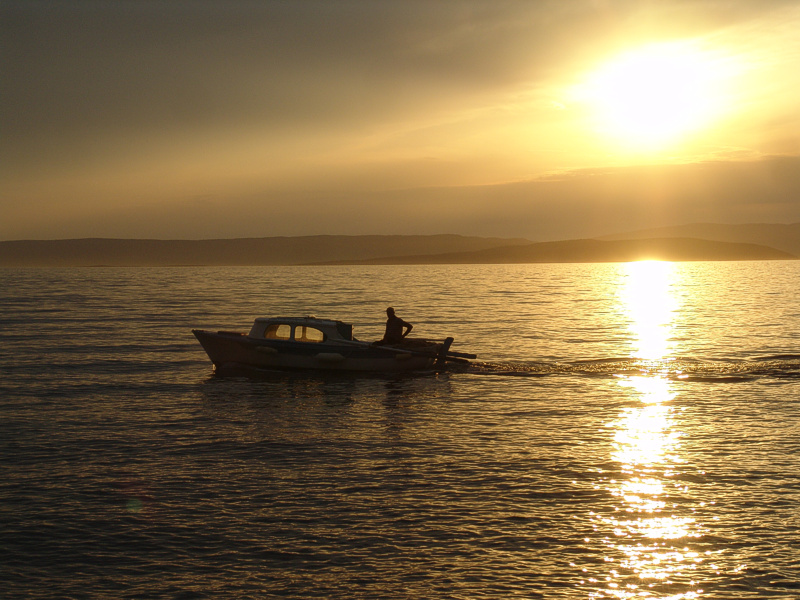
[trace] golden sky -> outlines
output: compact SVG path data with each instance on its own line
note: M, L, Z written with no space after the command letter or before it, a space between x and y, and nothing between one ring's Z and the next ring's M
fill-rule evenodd
M464 1L270 0L61 1L5 0L0 5L0 211L0 239L99 237L176 238L262 237L275 235L455 233L550 240L602 235L640 228L698 222L800 222L800 5L797 1L611 0Z

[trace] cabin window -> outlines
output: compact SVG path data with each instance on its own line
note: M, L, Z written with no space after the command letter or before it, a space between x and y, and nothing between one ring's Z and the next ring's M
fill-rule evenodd
M323 342L325 338L324 333L318 329L312 327L300 326L296 326L295 331L295 341L317 343Z
M272 324L267 327L264 336L265 338L270 339L287 340L291 339L291 326L287 324Z

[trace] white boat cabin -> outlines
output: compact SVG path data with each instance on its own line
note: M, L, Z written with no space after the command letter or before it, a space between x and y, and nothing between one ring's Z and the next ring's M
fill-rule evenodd
M288 318L257 318L248 334L250 338L311 343L317 343L341 341L353 341L353 325L344 322L310 317L290 317Z

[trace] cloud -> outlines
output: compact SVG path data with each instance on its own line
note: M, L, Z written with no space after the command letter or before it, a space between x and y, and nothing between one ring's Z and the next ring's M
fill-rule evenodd
M3 3L3 79L16 82L4 96L7 131L16 138L33 127L51 134L96 134L110 128L129 132L141 128L219 126L227 123L256 122L278 128L302 123L348 125L371 118L401 115L408 111L450 108L467 97L550 77L578 56L590 57L611 38L624 38L626 32L647 30L647 35L673 35L686 29L687 15L715 9L717 3L671 3L656 11L650 2L444 2L248 2L236 0L229 2L107 2ZM749 16L751 3L726 3L726 14Z
M755 161L716 161L701 163L576 170L558 177L495 185L463 186L348 192L270 190L241 196L212 194L172 203L142 202L98 204L90 212L77 214L55 207L45 215L30 209L15 214L22 235L14 235L8 225L0 225L0 238L17 239L28 237L60 238L93 237L99 230L106 237L207 238L318 234L419 234L452 233L506 237L525 237L539 241L592 237L638 229L698 222L739 223L800 223L800 157L770 157Z
M553 235L566 229L558 205L581 213L581 196L594 182L625 195L624 174L638 190L638 171L588 175L577 167L617 167L626 161L580 124L579 115L558 93L614 52L644 41L699 36L727 43L740 39L742 52L759 48L774 67L761 95L740 99L754 111L729 123L731 136L709 141L691 160L728 148L790 154L798 152L798 124L789 122L797 95L778 93L797 59L792 34L796 6L792 2L579 0L428 2L322 1L188 1L80 0L57 2L6 0L0 7L0 75L6 83L0 105L0 206L4 211L1 237L123 234L192 237L289 233L324 233L327 226L342 232L388 226L409 228L409 232L490 228L495 236L505 227L546 235L547 219L553 219ZM571 172L571 182L534 181L535 175L550 171ZM789 25L772 47L763 44L777 18ZM784 107L775 111L766 101L784 97ZM280 225L256 223L279 214ZM482 185L527 179L527 184ZM776 205L776 219L784 218L784 205ZM209 200L198 206L191 199L201 195ZM628 214L641 212L632 199ZM385 217L390 204L396 217Z

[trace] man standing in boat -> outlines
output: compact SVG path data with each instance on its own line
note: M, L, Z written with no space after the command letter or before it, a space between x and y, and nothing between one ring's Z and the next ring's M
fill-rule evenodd
M396 344L401 343L406 336L410 333L413 328L411 324L396 316L393 306L386 309L387 319L384 337L379 343L384 344Z

